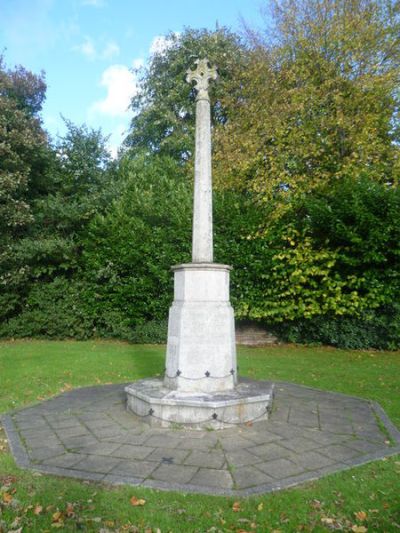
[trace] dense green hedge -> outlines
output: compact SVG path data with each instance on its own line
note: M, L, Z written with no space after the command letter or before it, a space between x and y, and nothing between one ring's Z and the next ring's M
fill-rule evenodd
M400 307L398 304L363 313L360 317L324 315L310 320L303 319L271 326L282 340L295 343L318 344L324 344L346 349L358 349L373 348L385 350L399 349L400 329Z
M399 268L400 236L397 220L400 207L399 190L371 182L365 178L356 181L344 178L335 188L303 198L287 215L266 225L269 215L267 206L257 206L252 196L232 192L214 193L215 226L215 261L234 265L231 283L232 302L238 319L251 319L267 323L284 339L295 342L325 343L347 348L395 348L400 346ZM21 312L0 325L0 336L33 336L86 338L94 336L123 338L136 342L165 342L166 322L173 291L172 264L190 261L192 186L184 170L168 157L144 157L122 162L120 193L103 214L94 218L82 240L82 250L78 268L75 273L33 283Z

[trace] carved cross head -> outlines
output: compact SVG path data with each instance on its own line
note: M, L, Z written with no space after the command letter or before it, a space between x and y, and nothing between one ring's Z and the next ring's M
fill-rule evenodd
M196 100L203 99L209 99L208 93L209 81L212 80L216 80L218 76L217 73L217 68L214 66L210 67L208 58L198 59L195 62L197 66L196 66L195 70L188 69L187 72L186 81L191 84L193 81L196 83L195 88L198 92Z

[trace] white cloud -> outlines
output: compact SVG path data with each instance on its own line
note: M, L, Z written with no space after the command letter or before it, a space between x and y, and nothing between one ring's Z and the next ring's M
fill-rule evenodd
M127 125L121 123L116 126L113 130L110 136L108 143L108 148L113 158L116 159L118 154L118 151L124 138L126 134L127 129Z
M119 55L120 51L118 44L113 41L109 41L105 46L100 56L104 59L110 59L114 57Z
M126 114L131 98L138 92L136 76L125 65L115 64L109 67L103 72L100 84L106 88L107 92L105 98L94 103L91 107L90 112L99 113L110 116L123 116Z
M95 7L103 7L105 4L104 0L83 0L82 4L85 5L87 5Z
M134 69L138 69L144 66L144 59L142 58L137 58L132 61L132 66Z
M154 37L152 41L149 49L150 55L160 54L161 56L174 42L174 40L169 37L160 35ZM179 32L175 32L174 34L175 36L179 36Z
M83 54L86 58L90 60L94 60L96 58L97 54L95 46L91 38L87 37L85 37L84 42L79 45L75 46L74 49L75 50Z
M86 36L81 44L74 47L73 49L79 52L83 55L88 59L92 61L98 59L108 60L118 56L120 52L120 48L116 42L111 40L106 43L102 49L99 48L90 37Z

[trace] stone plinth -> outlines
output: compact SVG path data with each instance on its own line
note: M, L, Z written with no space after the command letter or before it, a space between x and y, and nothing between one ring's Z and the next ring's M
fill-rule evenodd
M210 392L232 390L237 381L236 351L233 310L229 300L229 273L232 268L224 264L183 264L172 267L174 274L174 300L169 312L168 339L164 385L170 389L187 392Z
M147 420L151 425L166 427L181 424L194 429L208 428L219 429L247 422L267 419L273 400L273 385L265 382L246 381L238 384L237 375L234 317L229 298L229 274L232 267L211 263L194 263L174 266L174 300L170 310L165 375L164 379L144 379L126 387L128 409Z
M151 426L168 427L175 426L180 424L193 429L221 429L241 424L268 419L272 404L273 392L273 383L247 380L238 384L234 389L228 391L205 393L184 392L167 388L161 379L145 379L136 382L126 387L128 409L145 419Z

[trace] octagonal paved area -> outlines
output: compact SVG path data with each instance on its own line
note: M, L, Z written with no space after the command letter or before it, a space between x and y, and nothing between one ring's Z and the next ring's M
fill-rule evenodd
M400 434L377 403L336 393L327 392L293 384L276 382L275 387L276 396L270 420L217 431L190 430L179 427L172 429L150 428L145 421L126 411L124 384L91 387L76 389L34 406L13 412L2 418L16 462L21 466L46 473L111 483L122 483L164 489L217 494L244 495L267 492L290 486L353 466L400 452Z

